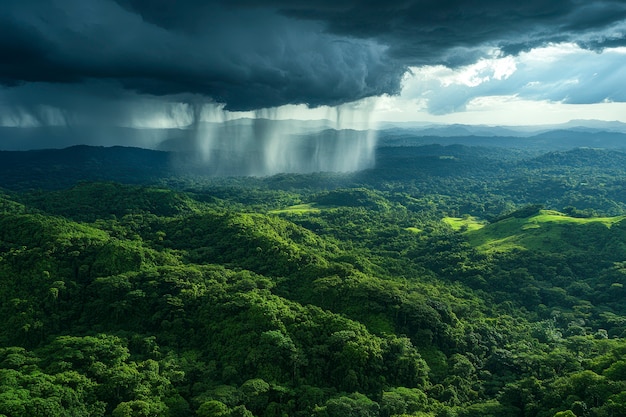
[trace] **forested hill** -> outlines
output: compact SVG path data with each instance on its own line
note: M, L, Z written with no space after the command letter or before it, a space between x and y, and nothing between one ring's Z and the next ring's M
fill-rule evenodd
M462 127L456 129L452 128L434 129L415 129L397 128L382 130L380 134L380 142L382 146L418 146L432 144L449 145L460 144L492 148L521 149L540 152L551 151L563 151L579 147L587 147L622 150L626 150L626 133L618 131L608 131L582 128L574 129L553 129L533 134L495 128L486 128L482 130L474 128L470 130Z
M626 290L626 204L624 155L617 151L582 149L543 153L477 147L432 145L380 148L376 168L356 174L281 175L267 178L209 178L173 170L168 154L127 148L84 148L1 155L13 168L0 167L0 338L0 416L144 416L487 417L604 417L626 415Z
M165 152L137 148L119 147L98 147L81 145L62 149L55 149L24 151L0 151L0 186L8 188L64 188L72 185L81 180L101 181L112 180L127 183L147 183L156 181L171 174L170 155Z
M260 181L276 187L315 187L368 185L377 188L382 180L407 181L434 176L461 177L489 176L495 180L529 176L529 170L553 167L573 166L582 169L608 169L618 173L624 165L626 154L622 150L602 148L571 148L564 150L539 150L526 147L523 141L517 142L520 146L516 148L473 146L472 138L465 138L466 145L462 139L453 138L459 142L447 145L433 144L398 146L386 146L384 138L376 151L376 163L374 168L348 175L322 174L297 175L284 174ZM98 147L81 145L68 148L30 151L0 151L0 187L13 190L56 189L67 188L81 181L111 181L123 183L152 185L161 184L182 188L199 183L224 183L223 179L212 175L211 167L206 165L197 155L126 147Z

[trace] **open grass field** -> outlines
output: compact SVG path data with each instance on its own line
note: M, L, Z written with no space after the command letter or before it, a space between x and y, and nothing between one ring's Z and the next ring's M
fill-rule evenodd
M281 209L273 210L268 213L271 214L283 214L288 213L295 214L314 213L318 213L322 210L316 204L312 203L307 203L305 204L300 204L291 206Z
M441 220L450 226L454 230L458 231L460 230L469 231L473 231L478 230L485 226L485 222L478 219L478 218L471 216L461 217L463 218L451 217L445 217Z
M540 210L537 214L526 218L510 217L482 227L468 228L466 234L471 245L481 251L486 252L505 252L515 249L561 251L581 250L591 245L599 247L615 240L626 240L626 235L620 231L611 232L611 227L623 221L626 216L587 218L574 218L553 210Z

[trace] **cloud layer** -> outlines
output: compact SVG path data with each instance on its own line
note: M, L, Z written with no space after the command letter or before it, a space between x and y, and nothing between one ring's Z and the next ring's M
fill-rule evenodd
M9 0L0 16L0 83L7 87L41 85L79 86L82 95L111 96L140 95L163 96L186 102L209 101L226 104L229 110L246 110L302 103L312 106L335 105L371 96L399 93L408 66L443 65L453 68L470 64L495 53L516 55L552 43L570 42L595 51L626 44L626 4L620 1L544 0L519 1L485 0L388 0L384 2L347 0L239 0L219 1L179 0ZM581 101L606 99L600 95L580 97ZM40 100L46 103L44 88ZM23 96L14 95L15 104Z
M480 97L503 97L507 96L527 100L556 102L566 104L585 104L615 102L626 102L626 88L621 80L625 78L626 48L614 48L607 50L602 54L581 48L573 44L560 44L523 52L515 57L509 56L482 60L470 65L453 69L442 66L428 66L413 68L411 76L407 77L403 91L400 98L404 100L419 100L427 111L432 114L443 114L464 111Z
M191 94L204 96L235 110L247 110L293 103L305 103L312 106L341 103L379 94L399 92L399 80L405 69L385 58L387 47L373 40L348 38L324 33L321 23L296 21L266 9L229 9L208 2L202 7L191 4L180 6L172 14L167 13L170 2L150 2L145 5L122 5L106 0L85 1L80 0L46 1L25 0L11 7L9 13L0 17L0 53L7 58L0 68L0 82L8 86L36 82L73 84L80 83L89 88L94 81L113 81L126 90L155 95Z

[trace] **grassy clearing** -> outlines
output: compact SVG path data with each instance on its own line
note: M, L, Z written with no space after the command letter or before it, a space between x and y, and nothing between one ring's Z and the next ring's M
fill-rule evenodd
M460 230L468 232L478 230L485 226L485 223L481 221L475 217L469 216L460 218L454 217L445 217L441 220L450 226L453 230L460 231Z
M583 224L598 223L603 224L608 227L626 218L626 216L606 217L580 218L571 217L559 212L552 210L541 210L540 213L527 219L528 220L532 220L535 224L554 222L560 223Z
M549 210L541 210L538 214L525 218L510 217L476 230L468 230L466 234L471 245L484 252L505 252L515 249L539 250L558 252L581 250L587 245L601 242L608 239L611 226L625 219L626 216L591 218L574 218L558 212Z
M283 209L269 211L269 214L283 214L288 213L293 214L316 213L318 213L322 211L316 204L312 203L308 203L304 204L300 204L287 207Z

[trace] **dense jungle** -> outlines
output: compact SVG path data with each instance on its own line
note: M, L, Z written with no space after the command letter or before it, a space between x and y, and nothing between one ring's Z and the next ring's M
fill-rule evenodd
M355 173L282 174L269 177L209 177L169 153L131 148L74 147L61 150L0 153L0 415L8 417L104 416L343 417L614 417L626 415L626 156L622 150L577 147L547 151L534 147L421 144L394 138L380 141L374 168Z

